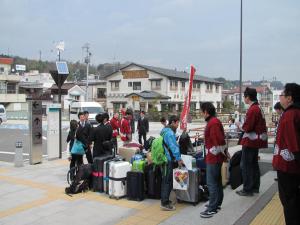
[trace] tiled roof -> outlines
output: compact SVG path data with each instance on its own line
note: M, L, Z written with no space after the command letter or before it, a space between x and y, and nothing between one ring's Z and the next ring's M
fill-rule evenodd
M132 65L135 65L146 69L157 73L170 78L189 80L189 73L182 71L173 70L169 69L144 65L133 63L131 63L119 69L120 70L122 70ZM211 78L206 77L198 75L195 75L194 80L199 81L209 82L222 84L222 82L220 82ZM107 74L103 77L107 77L118 71L118 70L115 71L109 74Z
M131 93L125 96L126 97L128 97L132 95L137 95L145 99L156 99L154 98L163 99L170 99L170 97L168 96L162 95L156 92L152 91L141 91L143 92L135 93Z
M13 62L13 58L8 58L0 57L0 64L4 64L11 65Z

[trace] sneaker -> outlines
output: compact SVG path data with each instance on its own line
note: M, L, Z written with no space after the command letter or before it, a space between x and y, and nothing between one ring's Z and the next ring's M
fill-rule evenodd
M221 206L217 206L217 208L216 208L218 211L221 210ZM206 204L205 207L208 208L209 204Z
M166 204L168 205L161 205L160 208L165 211L172 211L176 210L175 206L174 206L170 204Z
M215 213L216 215L217 211L211 210L212 211L206 210L200 213L200 217L205 218L211 218Z
M241 196L253 196L253 193L251 192L246 192L243 190L239 190L241 191L236 191L237 194Z

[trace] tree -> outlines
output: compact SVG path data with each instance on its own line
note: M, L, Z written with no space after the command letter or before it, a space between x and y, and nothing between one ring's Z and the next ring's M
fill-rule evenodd
M234 112L235 109L234 104L232 101L225 100L223 103L223 112L227 113L231 113Z

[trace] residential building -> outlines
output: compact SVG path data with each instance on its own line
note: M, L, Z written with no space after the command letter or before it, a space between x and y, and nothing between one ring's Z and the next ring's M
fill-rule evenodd
M259 102L265 113L269 113L272 111L273 101L273 94L271 89L267 86L261 86L257 87L251 87L254 88L257 90L257 97ZM240 92L240 88L235 88L233 89L227 90L223 90L222 95L222 97L223 101L228 100L226 101L231 101L233 102L235 107L238 108L239 106ZM242 96L246 88L245 86L243 87L242 88Z
M132 107L135 111L144 110L147 112L150 108L156 107L158 111L165 111L174 112L182 110L185 96L188 89L189 81L189 73L186 72L132 63L130 63L116 71L108 74L103 77L107 80L107 107L108 111L117 111L121 108ZM209 101L213 103L217 109L221 109L221 103L222 83L213 79L203 76L195 75L193 83L193 88L190 107L191 111L199 110L201 102Z
M11 58L4 57L0 57L0 103L4 104L6 107L7 111L14 110L16 110L21 107L19 107L19 103L23 103L26 102L26 95L24 94L19 93L19 88L20 76L15 74L11 74L11 67L13 63L13 59Z

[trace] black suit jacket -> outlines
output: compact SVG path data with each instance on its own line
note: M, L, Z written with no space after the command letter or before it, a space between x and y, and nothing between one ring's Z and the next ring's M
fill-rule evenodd
M105 124L101 123L93 130L90 140L90 142L94 142L93 151L93 157L101 156L105 154L111 154L112 146L111 142L112 136L112 128L110 124L103 125ZM107 142L110 142L110 144L107 144Z
M149 132L149 124L148 119L144 117L143 121L141 118L139 118L137 127L139 135L140 134L147 134L145 133Z
M92 132L92 128L91 124L86 122L83 128L80 123L79 121L78 126L76 133L76 139L82 142L85 146L85 148L88 148L89 144L90 146L90 142L89 140Z

